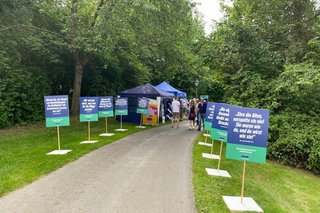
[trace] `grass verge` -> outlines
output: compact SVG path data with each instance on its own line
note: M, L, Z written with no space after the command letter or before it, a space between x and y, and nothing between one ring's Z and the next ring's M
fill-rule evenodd
M320 177L312 174L308 172L277 164L273 162L269 161L265 164L247 163L246 168L246 175L244 197L252 197L265 212L282 213L319 212L320 205ZM232 178L227 178L211 176L207 175L205 168L217 168L218 161L202 158L202 153L210 153L210 147L197 145L198 141L204 141L204 137L200 136L194 143L193 154L193 183L196 207L199 212L221 213L230 212L223 201L221 196L240 196L241 192L242 168L243 162L233 160L225 159L225 143L222 156L223 155L220 169L228 171ZM219 154L220 142L215 142L213 154Z
M73 151L67 154L59 156L45 155L49 152L58 149L57 144L57 133L56 128L45 128L45 125L35 126L31 128L24 128L18 131L11 130L5 131L3 129L0 138L0 196L1 196L22 186L32 182L42 176L48 174L53 171L95 149L136 132L141 131L141 129L135 128L136 124L124 123L123 127L129 131L121 132L116 132L114 136L110 137L99 137L98 135L105 132L104 119L97 122L91 122L91 140L100 140L94 144L80 144L81 141L87 140L87 122L76 122L72 119L70 127L60 127L61 149L70 149ZM112 119L108 119L108 131L112 133L114 129L120 128L119 122Z

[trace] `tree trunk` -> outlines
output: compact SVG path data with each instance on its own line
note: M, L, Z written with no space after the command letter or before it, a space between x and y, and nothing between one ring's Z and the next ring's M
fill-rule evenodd
M81 0L72 0L71 3L71 9L70 30L70 39L71 51L73 55L75 68L74 66L74 77L73 90L72 101L71 114L74 116L78 116L80 111L79 106L79 100L81 93L81 89L83 73L86 66L90 59L90 53L84 53L80 55L80 49L76 41L79 36L81 37L81 36L77 34L78 24L78 4ZM90 30L93 30L100 11L103 6L105 2L105 0L101 0L95 12L91 25ZM81 46L82 50L84 49Z
M88 62L88 57L81 58L78 53L79 52L75 52L74 55L74 63L75 67L74 72L74 82L73 87L72 106L71 111L72 115L77 116L79 115L79 100L81 93L82 78L84 70L85 67Z

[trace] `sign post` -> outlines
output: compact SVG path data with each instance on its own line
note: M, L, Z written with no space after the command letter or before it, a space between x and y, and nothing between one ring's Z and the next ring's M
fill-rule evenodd
M204 122L205 130L209 131L207 132L209 133L211 130L211 124L213 119L214 113L215 103L213 102L207 102L206 112L205 117L205 124ZM197 144L212 147L213 145L213 141L210 145L210 143L207 143L207 138L210 137L210 134L205 134L204 133L205 138L205 142L200 142Z
M149 99L145 98L138 98L137 109L136 113L141 114L140 119L140 126L136 126L136 128L147 128L144 126L142 126L143 115L147 115L148 113L148 109Z
M58 150L55 150L51 152L47 153L47 155L61 155L66 154L72 150L61 150L60 141L60 126L68 126L70 125L69 112L68 100L68 96L64 95L62 96L44 96L45 113L46 119L46 127L56 127L57 129L57 134Z
M98 116L100 117L104 117L105 119L105 133L100 134L99 136L111 136L115 135L112 133L108 133L108 124L107 119L108 117L112 117L114 116L113 107L113 97L111 96L107 96L103 97L99 97L99 103L98 112L99 110Z
M268 135L269 111L270 110L237 107L233 106L230 110L230 119L228 135L228 141L226 154L226 158L243 161L243 169L242 182L241 195L240 197L228 196L223 196L223 200L231 211L249 211L264 212L251 197L244 197L245 172L246 170L246 162L265 163L266 159L266 151Z
M120 129L116 129L115 131L119 131L121 132L129 130L127 129L123 129L122 124L122 116L124 115L128 115L128 99L127 97L124 97L120 98L115 98L115 116L120 115Z
M88 140L86 141L82 141L81 144L95 143L99 141L97 140L91 140L91 127L90 122L94 121L98 121L98 97L80 97L80 122L88 122Z
M220 141L220 149L218 167L217 169L212 169L206 168L206 170L209 175L227 177L231 177L229 173L225 170L220 170L220 167L222 158L223 142L227 143L228 139L227 134L228 134L229 116L230 109L230 105L221 103L216 103L215 106L214 115L214 119L212 120L212 124L211 139Z

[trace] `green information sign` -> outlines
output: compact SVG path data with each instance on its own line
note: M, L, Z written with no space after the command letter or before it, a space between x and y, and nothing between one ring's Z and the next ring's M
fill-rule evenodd
M99 111L99 115L98 113L99 117L113 117L114 116L114 112L112 111Z
M211 131L211 133L210 138L214 140L220 141L227 142L228 131L216 129L212 128Z
M205 120L204 125L205 130L210 131L212 130L211 126L211 122L206 121Z
M50 127L63 126L68 126L70 125L70 121L69 117L57 117L51 118L53 117L50 117L46 118L46 127Z
M98 114L80 114L80 122L97 121L98 121Z
M207 99L208 101L209 97L208 95L207 95L200 95L200 99Z
M227 152L226 157L229 158L237 160L242 160L259 163L265 163L266 157L266 148L251 146L242 145L236 144L227 144Z

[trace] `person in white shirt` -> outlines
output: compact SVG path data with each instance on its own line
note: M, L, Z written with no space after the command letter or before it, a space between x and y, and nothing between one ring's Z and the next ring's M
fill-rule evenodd
M172 111L174 115L174 116L172 120L172 129L174 126L174 120L176 120L177 124L177 128L179 128L180 114L180 110L181 106L180 108L181 105L179 101L177 99L177 98L173 100L171 106Z

